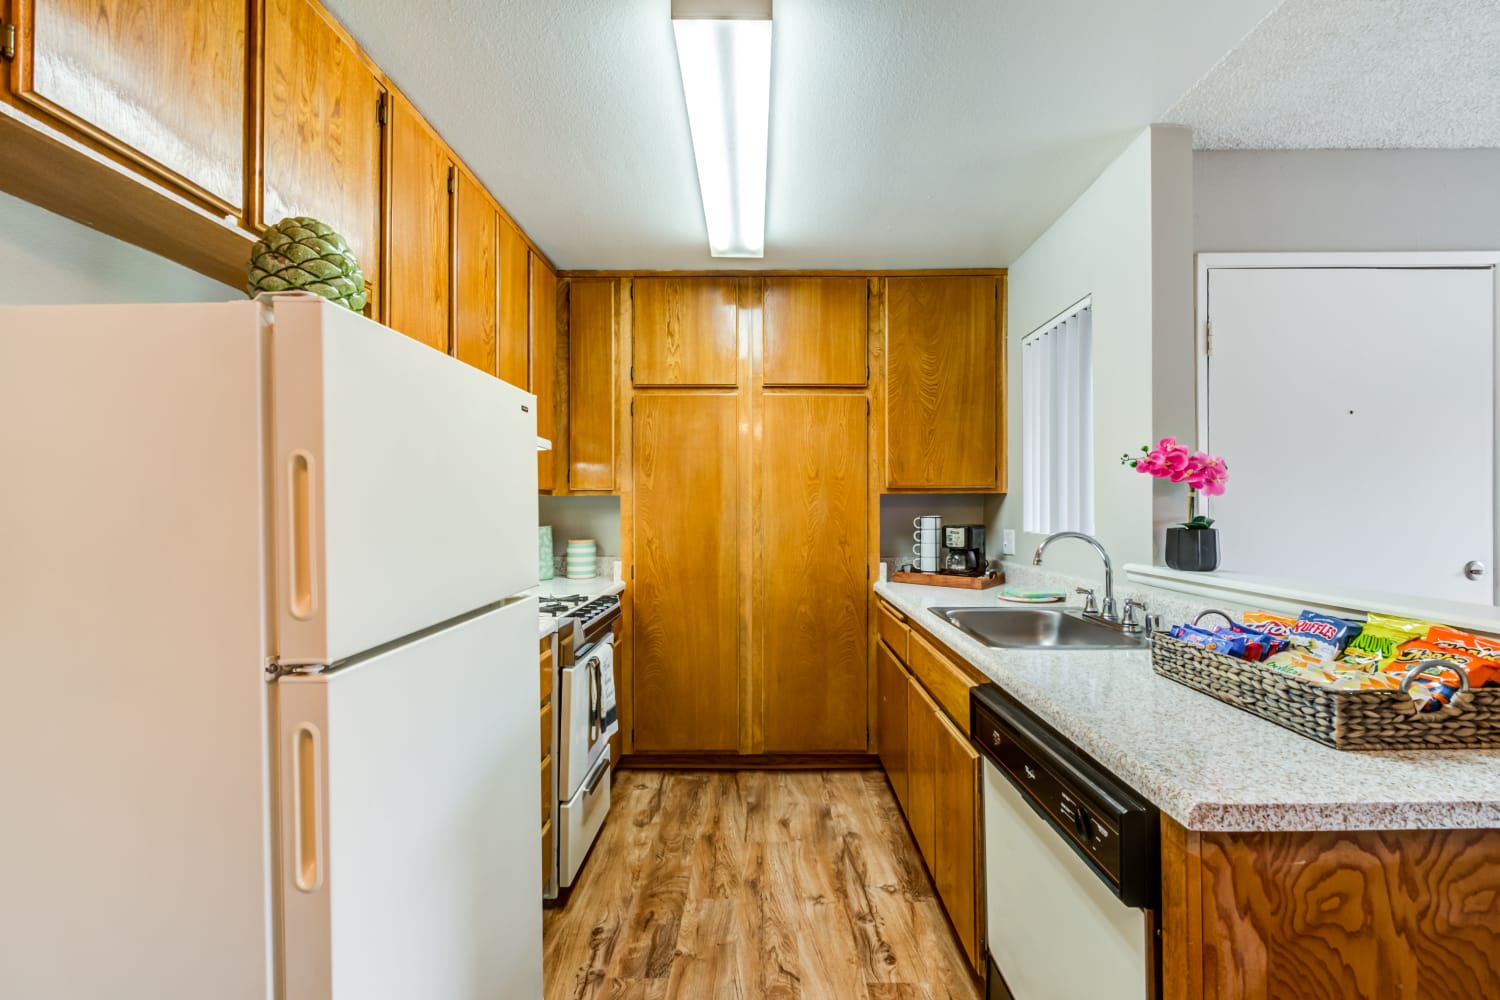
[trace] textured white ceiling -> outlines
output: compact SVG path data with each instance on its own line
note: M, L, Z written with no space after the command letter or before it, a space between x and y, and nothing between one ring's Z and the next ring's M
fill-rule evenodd
M1141 128L1155 120L1275 5L1275 0L1156 0L1148 5L1105 0L775 0L767 243L764 262L715 261L709 256L669 18L670 0L445 0L419 5L403 0L326 0L327 4L556 263L565 268L852 267L1006 266L1061 213Z
M1500 148L1500 0L1286 0L1162 119L1194 128L1196 147L1209 149Z

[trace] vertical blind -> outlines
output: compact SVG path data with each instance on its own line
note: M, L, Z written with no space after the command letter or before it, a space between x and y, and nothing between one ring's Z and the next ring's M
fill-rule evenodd
M1091 303L1087 300L1025 338L1022 343L1023 395L1023 528L1028 532L1045 534L1066 530L1094 533Z

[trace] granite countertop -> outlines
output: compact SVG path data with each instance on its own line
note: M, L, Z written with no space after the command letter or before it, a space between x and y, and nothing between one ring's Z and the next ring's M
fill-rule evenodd
M623 582L606 576L600 576L584 579L571 579L559 576L551 580L541 581L536 587L524 592L524 596L534 596L544 600L548 597L578 595L589 597L623 593L625 586ZM557 620L550 618L539 618L539 638L552 634L557 628Z
M984 646L925 609L937 606L1000 606L997 589L977 592L879 581L874 590L1186 828L1201 831L1271 831L1500 828L1500 751L1351 752L1334 750L1155 674L1145 650L1073 651L1000 650Z

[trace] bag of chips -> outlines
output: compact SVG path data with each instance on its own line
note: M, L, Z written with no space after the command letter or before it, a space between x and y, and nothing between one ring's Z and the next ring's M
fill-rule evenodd
M1296 623L1296 619L1263 611L1253 611L1245 613L1242 617L1243 624L1249 629L1278 638L1289 638Z
M1296 621L1289 639L1290 646L1313 654L1323 661L1335 660L1359 628L1357 624L1341 618L1310 611L1303 611Z
M1431 662L1417 678L1421 680L1435 680L1443 684L1456 686L1461 684L1456 671L1460 669L1466 673L1470 688L1478 688L1500 677L1500 662L1459 646L1454 640L1444 645L1430 638L1405 642L1397 655L1383 668L1387 672L1403 676L1423 661Z
M1340 666L1373 672L1380 670L1395 657L1402 644L1411 640L1425 637L1432 628L1437 627L1434 623L1371 613L1360 633L1352 637L1339 659Z

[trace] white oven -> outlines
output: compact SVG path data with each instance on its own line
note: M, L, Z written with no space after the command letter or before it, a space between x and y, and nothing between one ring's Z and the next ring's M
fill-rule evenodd
M608 741L618 730L614 680L614 624L620 617L619 596L585 597L552 597L542 608L558 619L559 635L555 690L556 722L554 741L556 817L552 839L543 849L556 851L556 882L544 890L544 897L564 902L609 812L612 759Z

